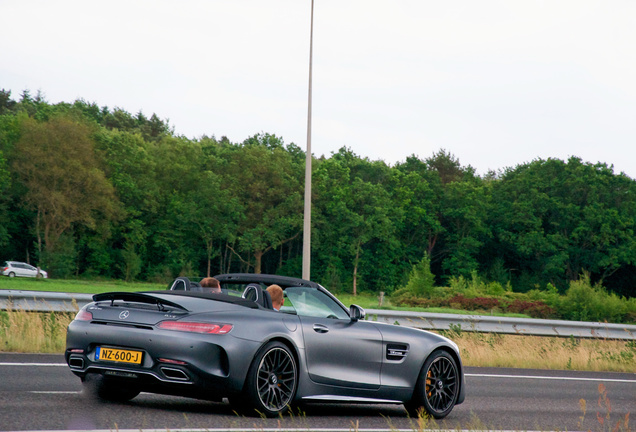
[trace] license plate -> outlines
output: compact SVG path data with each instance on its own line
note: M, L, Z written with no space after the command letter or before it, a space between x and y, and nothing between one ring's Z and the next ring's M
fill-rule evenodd
M137 364L141 364L142 352L136 351L102 347L97 347L96 350L95 359L99 361L109 361L126 363Z

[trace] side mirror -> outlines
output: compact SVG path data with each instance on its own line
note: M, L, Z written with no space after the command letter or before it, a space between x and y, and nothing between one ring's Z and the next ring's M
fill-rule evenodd
M352 322L356 322L359 320L363 320L365 317L365 312L363 308L355 304L350 306L350 317Z

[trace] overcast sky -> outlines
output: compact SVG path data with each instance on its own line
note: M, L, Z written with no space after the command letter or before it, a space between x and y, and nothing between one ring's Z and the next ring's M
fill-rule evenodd
M425 159L442 148L454 154L464 166L471 165L481 174L542 158L579 156L585 161L606 163L636 179L636 1L630 0L501 0L314 0L313 116L312 153L327 156L345 145L361 156L394 164L413 154ZM237 142L264 131L306 148L309 43L311 0L166 0L136 1L0 0L0 87L10 91L16 101L25 88L35 95L39 89L50 103L85 101L168 120L178 134L197 139L204 134Z

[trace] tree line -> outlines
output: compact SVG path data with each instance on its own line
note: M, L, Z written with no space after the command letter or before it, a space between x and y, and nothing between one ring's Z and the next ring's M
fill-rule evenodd
M49 104L40 93L33 97L27 90L15 101L9 91L0 90L0 260L23 260L46 268L53 277L116 278L130 280L166 281L178 275L205 275L229 272L260 272L300 276L302 265L302 229L305 151L273 134L261 133L234 144L225 137L203 136L195 140L177 135L167 120L78 100L72 103ZM343 148L327 157L314 158L312 210L312 278L337 291L392 291L406 285L412 266L427 256L437 285L448 284L452 278L478 276L522 292L551 285L563 291L584 272L611 291L630 298L636 295L636 181L603 163L586 163L579 158L536 160L482 175L443 149L424 159L414 155L393 166L355 154L350 148Z

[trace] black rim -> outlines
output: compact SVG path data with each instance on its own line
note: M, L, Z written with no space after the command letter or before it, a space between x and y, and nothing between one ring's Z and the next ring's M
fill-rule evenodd
M456 398L457 386L457 373L456 368L452 361L445 357L439 357L432 362L427 372L426 385L426 398L430 407L437 413L442 413L452 407Z
M296 370L294 361L290 354L285 350L281 348L274 348L267 352L262 359L259 366L257 380L258 392L261 403L267 408L273 411L279 411L286 407L290 402L294 394L296 377Z

